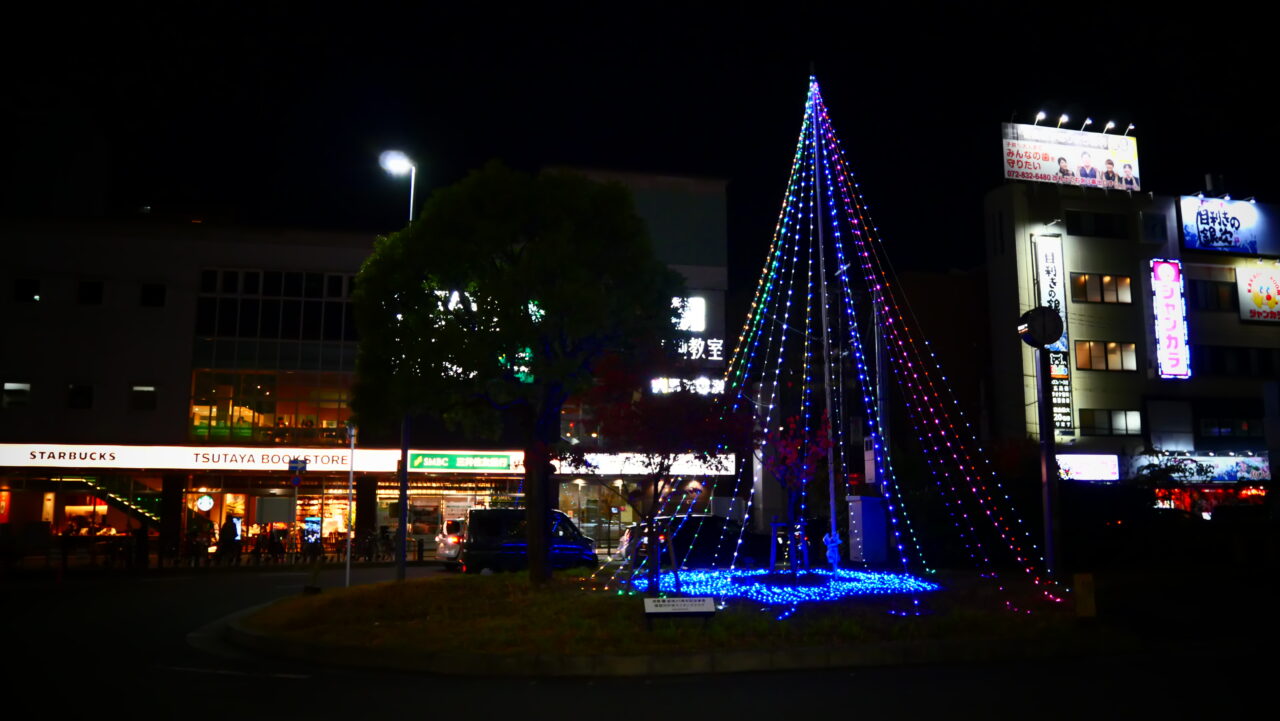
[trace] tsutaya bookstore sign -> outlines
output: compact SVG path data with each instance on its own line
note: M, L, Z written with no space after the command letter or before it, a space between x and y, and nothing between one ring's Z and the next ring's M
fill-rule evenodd
M1151 263L1151 278L1153 297L1157 366L1160 377L1166 379L1188 379L1191 374L1183 279L1181 265L1178 260L1153 259Z
M1047 347L1050 370L1051 409L1055 431L1073 433L1072 391L1070 369L1069 337L1065 304L1065 294L1066 286L1064 280L1065 265L1060 236L1035 236L1033 241L1036 259L1038 304L1051 309L1059 314L1063 325L1063 334L1058 340Z
M69 469L107 469L288 472L289 462L296 459L306 460L308 472L329 472L394 473L398 469L399 449L356 449L353 461L350 448L168 446L143 446L88 444L0 444L0 467L25 467ZM414 451L409 452L410 472L477 474L520 474L524 472L522 451ZM586 454L593 472L621 475L646 473L642 457L632 454ZM721 475L733 472L733 456L724 456L725 463L709 465L686 453L677 459L671 471L681 475Z

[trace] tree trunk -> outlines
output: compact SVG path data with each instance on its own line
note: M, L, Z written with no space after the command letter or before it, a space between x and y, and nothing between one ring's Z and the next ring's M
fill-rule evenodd
M567 396L561 386L554 384L544 389L542 400L535 411L531 441L525 455L525 496L527 528L526 532L528 563L531 583L537 587L550 581L552 569L549 556L552 494L559 492L554 483L551 462L551 445L559 440L561 411Z
M654 487L652 500L648 513L648 551L647 555L650 566L648 573L649 580L648 591L650 596L657 596L659 589L661 558L661 545L660 536L656 523L656 519L660 494L661 478L655 478L653 482Z
M545 584L552 577L549 555L549 504L547 500L549 481L549 456L546 444L535 440L525 452L525 481L526 537L529 571L531 583L536 586Z

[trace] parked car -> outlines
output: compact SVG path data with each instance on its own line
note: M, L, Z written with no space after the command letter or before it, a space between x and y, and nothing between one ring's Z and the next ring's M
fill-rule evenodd
M446 520L441 533L435 536L436 546L436 558L446 564L446 568L453 570L460 568L459 554L460 554L465 532L465 519Z
M732 564L738 568L768 567L770 550L769 536L744 529L738 521L709 514L691 514L676 516L658 516L655 520L661 538L673 545L675 556L682 568L709 568L713 566L725 568ZM628 559L634 550L642 559L647 550L648 522L630 525L624 532L619 543L619 555ZM670 555L664 550L662 562L665 567L670 565Z
M517 508L500 508L496 509L473 509L469 512L458 557L462 570L473 573L489 569L497 571L522 569L528 567L528 553L526 537L526 510ZM593 540L585 536L564 513L554 509L550 542L550 563L555 570L576 567L595 568L598 562Z

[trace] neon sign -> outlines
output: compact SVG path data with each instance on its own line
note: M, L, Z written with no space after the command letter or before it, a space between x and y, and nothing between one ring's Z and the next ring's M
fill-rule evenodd
M1155 328L1157 366L1160 377L1167 379L1189 379L1191 374L1183 280L1180 262L1176 260L1152 259L1151 264L1151 274Z

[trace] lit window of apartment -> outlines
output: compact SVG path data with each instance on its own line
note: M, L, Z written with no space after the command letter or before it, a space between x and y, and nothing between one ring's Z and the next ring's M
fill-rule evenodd
M1135 410L1081 409L1079 413L1080 423L1080 430L1083 435L1101 436L1116 435L1141 435L1141 419L1140 412Z
M1105 274L1095 274L1071 273L1072 302L1091 303L1128 304L1132 302L1131 287L1131 277Z
M1136 344L1110 341L1075 341L1076 368L1082 370L1131 371L1137 371Z

